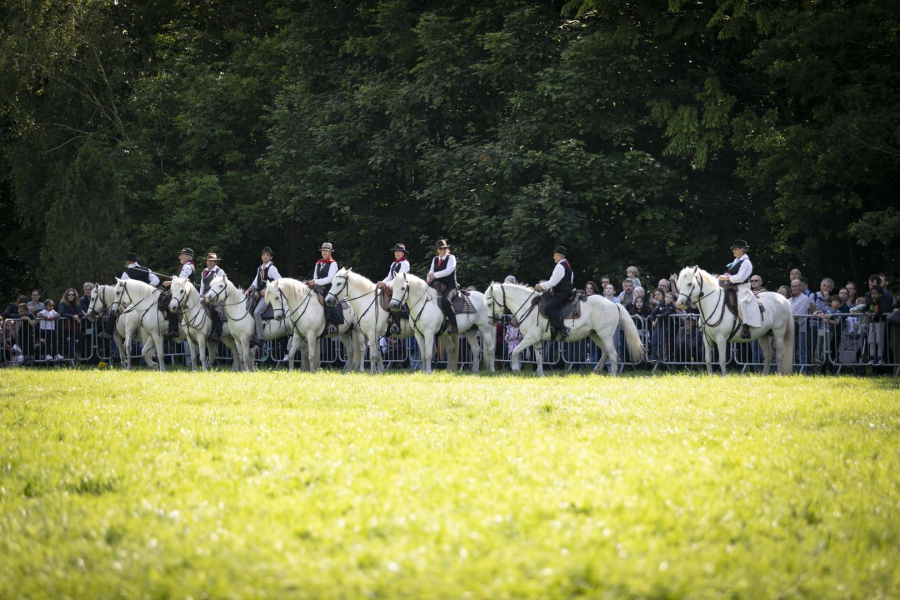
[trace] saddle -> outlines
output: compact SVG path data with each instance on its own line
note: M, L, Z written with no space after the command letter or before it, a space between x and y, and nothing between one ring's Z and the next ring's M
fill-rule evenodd
M581 315L581 303L587 301L587 296L583 290L573 290L570 297L560 309L560 317L563 319L578 319ZM538 304L540 313L543 317L548 318L546 311L546 305L555 292L550 294L543 294L531 300L533 304Z
M318 285L313 286L313 290L319 302L320 306L325 307L325 300L326 292L324 286Z
M474 314L477 312L469 297L469 293L475 289L474 287L464 288L453 291L448 295L448 300L450 301L454 314Z
M168 307L172 297L170 292L167 291L160 294L157 305L159 311L166 314L170 311Z
M728 309L736 319L738 316L738 306L737 287L730 283L723 286L725 304ZM761 314L765 312L765 309L763 305L759 300L758 295L755 294L759 308Z

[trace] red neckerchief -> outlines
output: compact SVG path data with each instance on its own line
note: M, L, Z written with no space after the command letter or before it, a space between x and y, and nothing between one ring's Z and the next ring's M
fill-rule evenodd
M405 257L399 260L395 260L393 264L397 264L402 262L407 261L407 258Z
M565 263L571 270L571 266L567 259L564 259L559 262L561 263Z
M327 264L333 262L335 262L334 259L330 258L328 259L319 259L316 264Z

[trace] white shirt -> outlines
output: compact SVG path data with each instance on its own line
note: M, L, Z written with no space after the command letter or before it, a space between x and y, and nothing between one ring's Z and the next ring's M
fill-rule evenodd
M251 285L254 289L258 289L259 270L265 267L269 267L268 274L269 279L274 280L281 279L282 277L273 263L270 260L267 264L261 265L260 269L257 269L256 276L253 281Z
M225 272L217 265L210 269L205 269L201 274L200 288L200 292L199 292L202 297L206 292L206 284L204 280L203 276L207 271L212 273L214 277L219 276L224 276Z
M183 278L188 278L194 271L194 266L191 262L187 262L182 264L181 268L178 274L178 277Z
M753 269L752 264L747 256L745 255L738 259L741 263L737 274L733 275L729 275L731 283L738 284L747 283Z
M60 315L54 310L49 311L45 309L38 312L36 316L39 320L41 330L55 330L56 326L55 320L46 320L51 319Z
M542 289L549 290L561 282L565 273L565 268L560 260L556 265L549 280L541 284L540 283ZM570 272L570 283L574 283L574 272Z
M432 275L436 279L450 275L456 270L456 261L455 256L448 252L448 258L446 267L440 271L434 272L435 260L432 260L429 275ZM440 260L440 257L434 257L439 260Z
M158 287L160 283L159 279L153 272L148 269L149 273L149 284L155 287ZM124 280L131 279L128 275L126 270L119 279ZM137 268L142 268L138 262L134 262L130 267Z
M410 269L409 260L404 260L399 263L399 273L408 273ZM381 281L386 284L393 282L394 275L393 268L394 264L392 263L391 267L389 270L388 276Z
M799 296L792 296L789 300L792 307L792 313L796 316L810 315L810 303L809 298L801 293Z
M333 278L336 274L339 269L337 261L333 261L329 263L329 268L327 273L325 277L320 278L316 278L315 275L318 271L318 262L316 263L316 267L314 267L314 276L313 280L315 285L326 285L330 284Z

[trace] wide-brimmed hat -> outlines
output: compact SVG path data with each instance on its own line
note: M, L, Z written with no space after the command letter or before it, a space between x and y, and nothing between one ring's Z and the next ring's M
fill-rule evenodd
M749 247L747 241L738 239L733 242L733 243L731 247L732 250L736 248L740 248L745 250Z
M179 255L184 254L188 255L192 258L194 258L194 253L192 249L188 248L183 248L179 253Z
M205 258L205 260L209 260L218 261L220 260L217 255L218 254L214 253L210 252Z
M274 253L271 247L267 246L262 249L261 254L265 254L266 253L274 257Z
M403 252L405 256L408 256L408 252L403 243L397 243L391 248L391 252L395 251L399 251Z
M553 253L559 253L565 255L566 257L568 253L567 249L563 246L556 246L553 251Z
M441 249L448 248L450 247L445 239L442 239L437 241L435 245L435 249Z
M333 252L333 245L330 243L326 242L324 243L323 243L319 250L321 251L323 250L327 250Z
M137 262L137 257L135 253L131 252L127 253L126 252L125 259L126 261Z

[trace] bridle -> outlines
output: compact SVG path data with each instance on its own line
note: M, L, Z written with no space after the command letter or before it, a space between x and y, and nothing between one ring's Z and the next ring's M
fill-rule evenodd
M683 293L677 290L677 284L676 289L679 294L679 300L683 295L690 304L692 292L698 287L697 305L700 315L700 325L704 332L706 327L714 328L720 325L724 319L725 305L723 301L724 296L724 292L718 288L707 293L703 288L703 279L699 274L695 273L694 278L689 291ZM706 296L717 291L721 292L711 312L709 312L710 317L714 317L716 312L721 304L721 309L718 320L714 323L709 323L709 318L705 315L701 301Z
M182 300L187 294L186 288L182 287L181 290L181 297L177 298L172 293L172 298L177 304L176 313L180 313L182 317L182 325L187 329L195 329L200 330L205 324L207 317L205 310L201 310L188 320L188 314L200 305L200 298L193 307L189 307L185 310L182 306ZM199 315L202 319L199 324L194 324Z
M281 321L289 320L291 322L292 330L297 330L297 324L303 316L308 308L312 297L315 292L311 289L308 293L305 301L289 312L286 312L284 307L288 305L285 294L279 286L278 291L280 298L281 308L277 309L273 306L273 317L278 320ZM303 311L294 319L291 317L302 307ZM277 317L277 312L281 311L281 317Z
M503 296L502 306L507 313L511 313L511 318L518 323L525 319L534 309L534 304L520 318L519 314L526 305L530 304L531 299L538 293L533 289L531 293L514 313L507 305L507 298L505 290L504 283L500 283L499 286ZM495 294L491 293L491 303L492 305L489 320L495 323L502 321L502 317L498 318L495 316L497 303Z
M410 320L412 321L413 327L417 332L422 333L418 328L417 323L423 313L429 299L428 289L423 293L421 299L411 306L409 306ZM403 293L397 303L402 306L402 305L409 300L411 287L408 280L406 280L406 286ZM412 317L413 310L421 301L422 307L416 317Z

